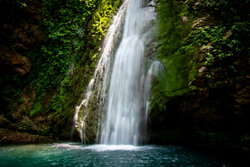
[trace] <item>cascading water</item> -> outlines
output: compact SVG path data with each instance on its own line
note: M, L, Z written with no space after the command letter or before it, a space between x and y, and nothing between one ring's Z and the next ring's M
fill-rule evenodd
M145 122L145 119L140 119L145 116L145 110L144 83L144 48L146 36L151 22L156 18L153 10L147 7L143 7L145 1L141 0L129 0L126 15L123 36L119 47L115 55L108 95L106 114L103 120L101 136L101 144L108 144L116 145L121 144L128 144L137 145L140 140L140 131Z
M76 129L83 142L88 139L88 120L94 121L93 118L88 119L90 113L98 113L99 120L98 127L91 129L92 132L93 129L97 130L96 139L102 144L110 144L114 145L125 144L131 144L136 145L143 140L143 135L145 135L143 129L146 125L147 117L146 118L147 107L149 103L149 98L150 86L145 86L145 84L152 84L148 82L148 71L145 75L145 64L148 60L145 59L145 44L149 44L152 39L150 33L154 24L155 16L153 0L146 5L146 0L125 0L113 20L103 44L101 56L96 68L93 78L89 84L85 97L82 101L79 106L76 107L73 129ZM90 106L94 105L97 106L94 111ZM93 126L96 122L89 123ZM120 44L117 49L116 44Z
M102 106L104 102L107 86L106 87L107 79L109 75L110 71L110 63L113 56L113 52L115 48L114 44L117 43L120 34L123 17L125 13L127 5L127 0L125 0L121 6L115 17L114 17L103 44L102 50L103 50L95 71L94 76L89 83L85 95L80 104L80 105L76 106L75 115L73 120L73 124L71 132L72 137L76 129L81 139L81 143L86 143L86 118L88 117L89 111L89 103L92 97L93 99L94 97L94 101L100 101L100 106Z
M150 97L152 82L153 77L159 77L160 73L164 72L164 66L160 63L162 62L157 61L153 61L148 71L146 76L145 83L144 93L146 109L145 110L146 114L145 112L145 120L147 120L149 106L150 104Z

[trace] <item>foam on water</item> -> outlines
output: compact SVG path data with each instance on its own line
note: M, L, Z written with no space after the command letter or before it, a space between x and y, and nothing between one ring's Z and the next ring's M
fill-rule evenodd
M107 145L103 144L87 145L83 145L68 143L59 143L57 144L53 144L52 147L57 148L74 149L82 149L95 151L99 152L106 151L119 151L117 150L124 151L135 151L151 149L154 147L152 146L143 146L125 145Z
M143 147L136 146L132 145L108 145L100 144L98 145L93 145L85 147L82 149L87 149L96 151L100 152L105 151L115 151L119 150L128 151L134 151L143 149Z

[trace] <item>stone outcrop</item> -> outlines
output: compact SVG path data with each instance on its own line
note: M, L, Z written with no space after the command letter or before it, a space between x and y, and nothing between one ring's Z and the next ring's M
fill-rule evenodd
M194 29L199 27L207 23L211 18L212 17L208 14L204 16L197 19L193 21L192 28Z
M44 113L46 114L40 115L30 116L30 112L34 104L35 99L37 98L35 88L35 86L27 83L32 73L32 61L34 64L34 58L31 56L36 49L40 47L41 43L45 41L45 35L39 28L39 23L42 18L41 9L41 2L37 0L32 1L26 0L21 3L14 1L1 1L0 4L1 8L0 27L0 75L2 80L0 80L1 86L0 92L1 96L0 122L0 143L20 143L41 142L50 141L52 137L46 137L42 135L48 135L53 118L52 114ZM8 92L15 92L20 90L20 97L16 98L13 97L13 93L8 94ZM26 83L19 85L16 83L16 79L21 83ZM3 93L7 91L7 95Z
M0 143L8 144L12 144L29 143L45 143L52 142L52 138L50 137L38 135L32 134L26 132L22 132L14 130L4 129L0 128Z
M188 23L188 21L189 21L187 16L184 16L181 18L182 22L183 26L184 25Z
M30 72L31 67L31 63L29 59L28 58L21 55L15 52L11 51L5 47L0 45L0 60L1 64L2 64L6 67L5 70L10 71L11 71L12 74L16 74L20 76L24 76L26 74Z
M16 74L20 76L23 76L30 72L31 68L31 62L26 54L28 53L30 54L41 42L45 41L45 37L44 33L39 30L38 24L42 17L41 14L41 2L36 0L34 1L25 1L17 5L17 4L9 2L4 2L6 1L1 2L1 6L6 6L3 8L1 8L3 16L1 17L0 30L0 66L1 64L0 72L10 75Z

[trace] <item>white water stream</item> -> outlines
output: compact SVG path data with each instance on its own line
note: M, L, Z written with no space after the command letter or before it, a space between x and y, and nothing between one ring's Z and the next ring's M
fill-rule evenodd
M113 66L110 84L108 96L106 116L103 121L101 136L101 143L104 144L113 144L111 145L127 144L137 145L140 140L140 134L141 130L145 124L146 119L140 119L145 115L144 92L144 54L145 36L147 33L148 26L153 19L155 18L154 11L142 6L144 2L143 0L129 0L126 15L123 36L119 47L115 55L114 65Z
M101 56L95 71L94 77L89 84L85 97L76 109L74 120L74 126L78 131L83 142L85 141L86 135L86 119L89 113L88 106L89 101L94 94L96 95L98 103L100 123L98 127L97 138L101 144L116 145L138 145L143 139L145 131L147 119L147 112L149 103L151 83L151 79L152 67L146 72L145 62L147 61L144 55L145 53L145 44L155 20L156 16L152 2L146 5L146 0L124 0L109 29L103 44ZM119 34L123 32L120 43L117 43L119 36ZM78 116L82 109L83 112L81 118ZM114 45L119 44L118 48Z
M104 103L105 98L106 94L107 84L106 84L108 76L110 72L110 62L112 58L114 48L114 44L117 39L119 35L119 31L121 27L122 23L123 17L125 13L127 5L127 0L125 0L117 13L114 17L106 36L104 40L104 43L102 49L103 50L95 71L94 76L94 78L89 82L85 96L81 102L80 105L76 106L75 115L74 115L72 131L72 136L75 129L76 129L80 135L81 141L81 143L86 143L86 136L85 131L86 119L88 115L88 107L89 101L92 95L93 95L94 89L98 89L97 91L99 99L95 99L102 101L99 103ZM84 113L82 118L79 118L79 113L82 109Z

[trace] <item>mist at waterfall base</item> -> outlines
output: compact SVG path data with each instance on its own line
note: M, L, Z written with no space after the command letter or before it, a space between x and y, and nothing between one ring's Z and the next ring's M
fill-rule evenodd
M79 143L58 143L56 144L41 144L31 145L9 146L0 147L0 166L8 167L18 166L22 167L33 166L39 167L56 166L87 166L100 167L104 166L113 167L137 167L141 166L156 167L164 166L165 167L170 167L175 166L182 167L214 167L221 166L219 167L241 166L237 164L233 164L214 153L205 153L200 151L187 149L180 146L150 146L114 145L110 146L104 145L83 146Z

